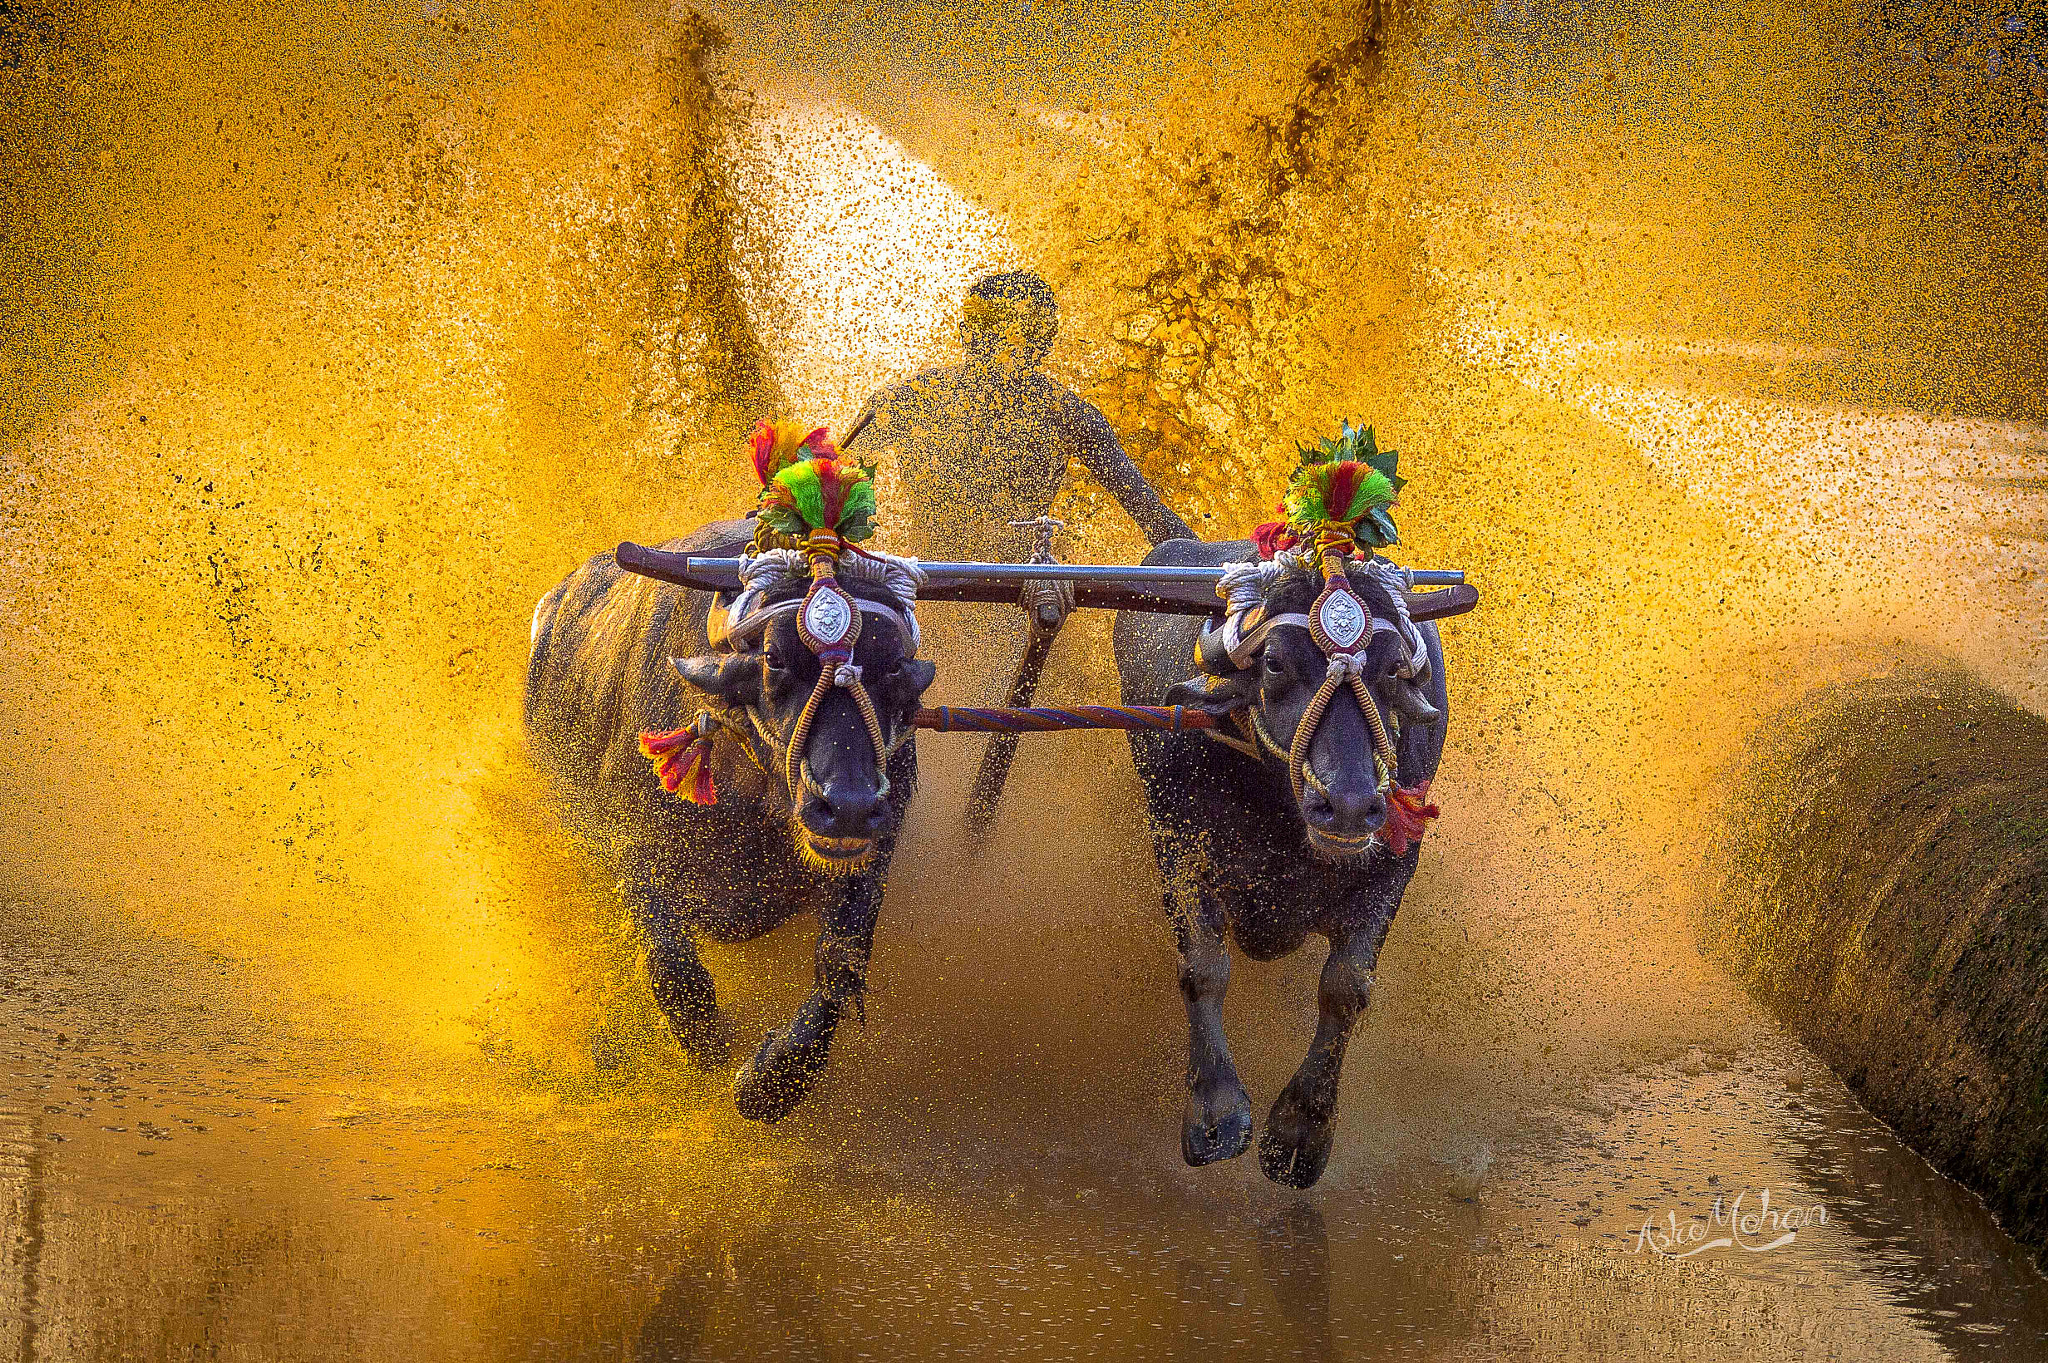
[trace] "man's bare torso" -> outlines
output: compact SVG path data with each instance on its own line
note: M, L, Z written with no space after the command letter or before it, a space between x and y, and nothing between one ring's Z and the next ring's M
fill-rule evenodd
M1030 535L1011 529L1008 522L1041 516L1050 508L1073 458L1078 457L1154 538L1185 531L1156 498L1125 455L1099 410L1035 369L1006 382L992 383L964 365L930 370L882 392L873 400L874 428L866 438L895 452L901 479L897 497L905 515L903 543L907 551L928 559L1021 560L1028 550Z

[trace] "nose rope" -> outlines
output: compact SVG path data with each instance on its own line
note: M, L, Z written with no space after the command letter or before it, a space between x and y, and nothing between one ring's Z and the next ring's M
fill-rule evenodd
M879 781L878 795L886 796L890 787L886 766L889 756L878 714L869 693L861 681L861 668L847 663L827 662L799 717L787 747L784 762L784 780L793 797L801 790L800 769L813 719L823 700L835 686L846 689L859 711L872 742L877 761Z
M1337 654L1330 659L1328 673L1304 712L1288 753L1290 779L1295 799L1299 802L1304 795L1308 754L1314 735L1341 685L1348 684L1358 701L1370 731L1378 777L1377 788L1384 793L1395 777L1398 761L1377 708L1362 677L1364 658L1361 654Z
M1357 700L1370 731L1380 792L1385 792L1395 780L1399 765L1377 706L1364 680L1365 650L1360 635L1364 627L1355 621L1347 638L1329 634L1325 619L1336 621L1337 615L1325 616L1324 605L1334 593L1346 595L1355 603L1344 559L1350 537L1327 528L1316 538L1326 589L1310 613L1312 637L1328 658L1328 672L1297 725L1288 755L1290 781L1297 804L1303 799L1310 745L1340 686L1347 684Z
M820 677L799 716L784 759L784 780L794 800L800 791L801 766L813 720L825 697L836 687L845 689L856 705L871 739L878 772L878 795L886 795L889 788L886 766L888 758L881 725L871 697L862 682L862 669L852 662L852 651L861 629L859 608L837 583L836 568L847 543L830 529L814 529L802 546L812 572L812 587L798 612L799 636L820 660ZM825 608L814 613L814 602Z

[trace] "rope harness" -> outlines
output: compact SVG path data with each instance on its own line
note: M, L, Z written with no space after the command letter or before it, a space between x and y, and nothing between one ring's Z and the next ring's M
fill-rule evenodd
M1373 615L1351 581L1353 540L1345 526L1324 525L1307 551L1280 551L1269 561L1229 565L1217 588L1228 610L1223 624L1204 630L1196 646L1197 660L1207 672L1219 673L1248 666L1271 629L1288 624L1305 628L1329 664L1326 675L1307 706L1289 744L1281 746L1256 710L1232 712L1250 743L1214 730L1206 736L1258 758L1268 753L1286 760L1291 790L1298 804L1315 779L1307 761L1314 738L1340 688L1350 688L1368 727L1379 791L1388 801L1387 844L1398 856L1438 812L1427 800L1427 781L1411 788L1398 785L1399 763L1386 722L1364 679L1366 651L1374 634L1390 633L1402 642L1406 657L1397 674L1414 682L1428 677L1429 665L1426 643L1406 610L1402 569L1371 558L1361 568L1388 593L1394 619ZM1265 613L1265 598L1283 572L1305 569L1312 554L1325 583L1308 612Z
M860 551L861 575L879 579L902 604L902 609L853 596L837 579L842 554L853 547L832 530L818 528L805 537L801 550L773 549L750 554L742 571L742 590L728 609L714 606L706 624L712 645L723 650L757 635L779 616L795 613L799 638L820 662L820 674L797 719L787 745L777 740L751 707L744 711L753 731L767 747L793 800L813 785L804 769L806 748L818 710L834 688L844 688L858 710L876 754L880 797L889 793L888 763L908 736L908 729L893 745L886 742L882 722L852 655L867 615L878 616L899 628L909 657L915 657L922 638L911 603L922 575L914 561ZM714 732L729 725L707 709L680 730L640 735L641 752L652 760L665 789L692 803L715 804L718 797L708 769ZM808 571L811 585L801 599L756 605L765 592L795 578L801 568ZM767 772L749 740L742 742L749 758Z
M1301 800L1309 775L1307 763L1312 740L1340 686L1348 684L1360 707L1370 732L1380 792L1384 793L1393 783L1398 764L1381 715L1363 677L1366 649L1380 625L1394 631L1393 626L1372 616L1351 585L1346 564L1351 542L1349 534L1326 528L1317 536L1316 547L1325 586L1308 613L1307 623L1312 639L1328 659L1328 671L1298 725L1288 753L1289 778L1297 803Z
M756 767L771 772L753 740L766 746L793 800L812 786L804 756L819 709L835 688L848 692L874 746L880 794L888 794L887 763L915 728L1011 733L1088 728L1199 731L1258 760L1284 756L1297 806L1310 785L1327 795L1309 767L1310 748L1340 688L1349 686L1368 727L1379 792L1386 798L1384 845L1398 857L1438 811L1426 802L1428 780L1408 789L1398 785L1398 762L1386 721L1364 678L1367 649L1376 633L1389 632L1401 640L1407 657L1398 674L1411 682L1428 674L1429 652L1407 609L1403 570L1373 557L1369 549L1398 542L1387 513L1399 488L1394 452L1379 452L1370 427L1307 447L1281 507L1285 519L1254 531L1264 561L1226 565L1216 591L1227 602L1223 623L1203 630L1196 645L1197 663L1214 677L1245 668L1270 630L1282 624L1305 627L1329 664L1284 751L1256 707L1243 703L1226 717L1243 737L1226 734L1209 714L1172 705L920 709L892 747L853 656L867 615L895 624L912 659L921 643L914 607L925 573L914 560L868 552L852 542L872 534L875 506L871 470L841 461L824 428L763 420L749 439L761 484L755 541L742 558L740 591L728 609L713 603L705 624L713 648L729 651L760 633L778 616L795 612L798 636L819 662L820 673L785 746L774 737L754 707L743 707L748 726L707 710L676 731L640 733L639 743L665 789L690 803L717 803L709 765L715 732L728 727ZM1308 613L1266 613L1265 598L1280 573L1305 570L1312 561L1322 574L1323 586ZM1350 578L1353 554L1392 600L1391 620L1373 616ZM843 559L849 575L880 578L895 605L855 597L838 581ZM802 599L760 604L765 594L802 574L811 579Z
M1393 633L1408 653L1399 675L1412 679L1428 675L1429 663L1422 637L1405 611L1398 568L1374 559L1365 568L1388 588L1395 620L1374 616L1350 581L1347 547L1333 535L1319 536L1314 548L1325 583L1309 612L1264 613L1263 597L1279 572L1303 567L1304 554L1288 554L1273 562L1233 565L1217 589L1228 605L1225 623L1204 631L1197 653L1245 666L1273 628L1286 624L1304 627L1328 661L1328 670L1285 748L1250 706L1226 717L1244 737L1222 731L1225 722L1181 706L935 707L920 709L894 744L886 743L879 715L852 656L867 615L897 626L913 658L922 640L912 603L922 574L915 561L862 553L857 572L884 582L903 608L852 596L837 579L845 543L831 531L814 531L799 550L770 549L748 556L740 591L729 608L713 607L707 625L712 644L722 649L755 636L781 615L796 613L799 637L820 661L820 673L786 745L748 708L745 729L711 711L700 711L688 726L668 733L641 735L641 750L653 760L664 788L695 804L717 803L708 765L714 733L728 728L757 768L780 775L793 798L811 786L803 759L818 709L834 688L845 688L860 714L877 756L881 795L888 792L887 764L913 731L1015 733L1111 728L1198 733L1256 757L1284 758L1296 803L1315 780L1307 762L1312 742L1340 688L1350 688L1368 725L1379 791L1389 802L1387 845L1398 855L1437 813L1426 801L1427 782L1411 789L1398 786L1398 760L1386 722L1364 679L1365 654L1374 634ZM803 598L759 605L762 595L807 570L812 582Z
M836 531L816 530L807 538L804 551L811 567L812 583L798 611L798 634L820 661L820 676L795 725L784 761L784 780L793 797L801 788L803 754L817 709L834 687L845 688L858 708L872 742L879 774L878 794L886 795L888 788L886 766L888 755L880 722L871 697L861 681L861 669L852 662L853 647L861 632L863 617L857 601L837 582L836 571L841 541Z

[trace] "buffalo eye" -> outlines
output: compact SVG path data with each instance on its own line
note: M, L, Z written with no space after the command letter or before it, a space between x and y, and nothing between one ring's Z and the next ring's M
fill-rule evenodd
M1295 679L1291 670L1280 655L1269 649L1262 651L1261 662L1262 683L1266 686L1278 690L1283 690L1293 684Z

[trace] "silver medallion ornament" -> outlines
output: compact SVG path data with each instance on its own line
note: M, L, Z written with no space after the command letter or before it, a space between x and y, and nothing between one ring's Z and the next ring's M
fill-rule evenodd
M1308 613L1311 637L1326 655L1349 655L1358 651L1369 637L1372 616L1355 593L1341 567L1326 577L1325 585Z
M860 614L855 602L833 578L816 579L799 615L799 632L807 646L817 653L850 653L859 632Z
M1316 610L1315 619L1328 647L1347 652L1356 648L1368 629L1369 616L1356 596L1349 589L1325 592Z

